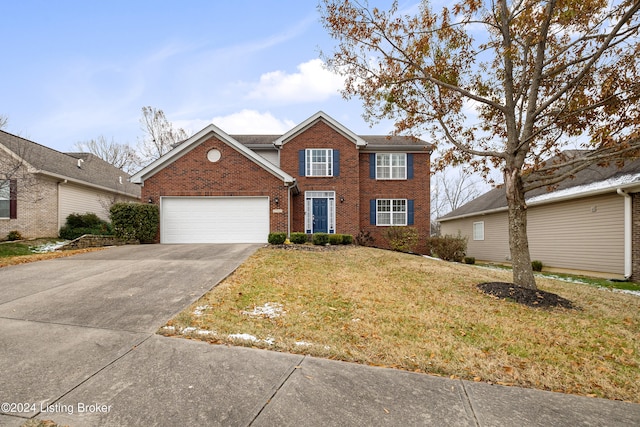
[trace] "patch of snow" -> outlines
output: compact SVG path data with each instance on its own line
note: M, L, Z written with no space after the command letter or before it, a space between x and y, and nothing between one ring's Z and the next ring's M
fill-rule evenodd
M605 190L618 188L624 185L633 183L640 180L640 174L628 174L588 184L576 186L539 195L530 198L526 200L528 204L540 202L573 195L580 195L585 193L589 193L600 190Z
M229 333L228 338L233 339L238 339L246 341L254 342L258 342L260 340L254 336L246 333L242 333L240 334L230 334Z
M359 318L356 318L352 319L352 322L359 322L362 320Z
M164 326L162 329L170 331L174 331L176 330L175 326Z
M45 253L52 252L60 248L65 245L68 241L57 241L59 242L54 242L43 244L38 246L32 247L29 249L34 253Z
M217 334L213 331L199 329L199 330L196 331L197 334L202 335L213 335Z
M262 341L269 345L273 345L275 343L275 339L271 337L269 337L265 339Z
M263 306L257 307L259 306L254 307L252 311L242 311L242 315L247 315L251 317L258 317L275 318L287 313L283 309L283 305L279 303L267 302Z
M629 290L621 289L610 289L615 292L616 292L629 294L640 297L640 291Z
M182 329L181 333L184 334L185 334L193 332L197 330L197 328L193 327L187 327L183 329Z
M300 346L307 347L311 346L313 344L303 341L298 341L294 343L296 346Z
M442 259L426 255L423 255L423 257L428 259L438 261L442 261Z
M204 312L207 309L211 307L209 305L205 305L203 306L197 306L193 312L194 315L197 316L201 316Z

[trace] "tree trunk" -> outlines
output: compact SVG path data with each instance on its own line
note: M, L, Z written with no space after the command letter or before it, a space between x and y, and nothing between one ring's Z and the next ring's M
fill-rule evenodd
M531 289L537 289L533 272L529 250L527 231L527 207L525 202L522 179L519 169L515 168L510 170L505 170L504 176L505 180L506 195L508 204L508 213L509 241L513 272L513 280L514 284Z

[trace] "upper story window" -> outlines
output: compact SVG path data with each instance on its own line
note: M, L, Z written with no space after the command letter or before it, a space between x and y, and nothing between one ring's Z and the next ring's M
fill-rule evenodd
M407 179L407 153L376 153L375 158L376 170L376 179L385 180L402 180Z
M0 218L10 218L10 180L0 181Z
M306 165L305 176L328 177L333 176L333 149L306 149L305 152Z

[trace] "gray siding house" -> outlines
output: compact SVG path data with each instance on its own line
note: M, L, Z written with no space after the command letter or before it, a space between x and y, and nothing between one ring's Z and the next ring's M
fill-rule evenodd
M605 167L594 165L576 174L574 178L566 180L551 192L543 188L527 193L529 246L532 260L541 260L547 270L558 271L566 270L613 278L630 278L636 281L640 280L640 160L628 161L623 167L612 165ZM468 255L482 261L501 263L510 263L507 220L507 206L504 188L499 186L439 219L442 234L456 235L460 233L468 238Z
M128 181L129 175L92 154L84 153L63 153L0 130L0 241L11 231L16 230L25 238L57 236L59 229L65 222L68 215L72 213L94 213L108 221L110 205L117 201L140 201L140 187Z

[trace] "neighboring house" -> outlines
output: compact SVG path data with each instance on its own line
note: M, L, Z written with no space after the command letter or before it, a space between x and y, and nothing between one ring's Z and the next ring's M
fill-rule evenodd
M165 155L132 176L131 181L142 185L142 201L161 205L160 243L229 242L266 242L269 232L304 232L309 234L319 232L358 235L362 232L370 234L376 246L387 247L385 232L392 225L416 227L423 243L429 234L429 186L431 145L411 137L358 136L321 111L282 135L229 135L212 124L197 133Z
M129 175L91 154L85 153L63 153L0 130L0 240L13 230L17 230L24 238L57 236L60 228L65 222L69 214L91 212L108 221L109 206L116 201L140 201L140 187L128 181Z
M594 165L576 174L574 178L563 181L557 188L550 192L543 188L527 193L528 219L527 229L532 260L540 260L547 268L574 270L616 278L631 277L635 280L640 280L640 160L628 161L622 168L613 164L607 167ZM468 255L483 261L510 262L507 220L507 206L504 188L499 186L439 219L442 234L456 235L460 233L468 238Z

